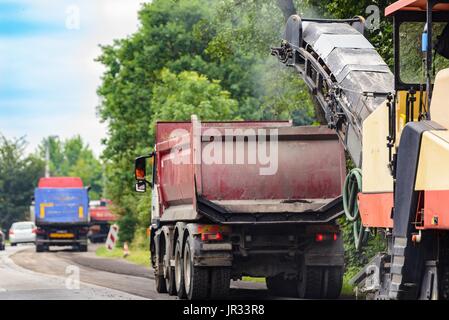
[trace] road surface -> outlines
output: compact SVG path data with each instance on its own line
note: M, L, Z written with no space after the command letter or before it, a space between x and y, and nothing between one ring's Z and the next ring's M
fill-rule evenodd
M96 257L94 251L96 246L91 245L88 253L73 252L67 249L52 249L52 252L36 253L33 246L6 247L6 251L0 251L0 299L42 299L46 300L59 299L74 300L81 299L85 300L96 299L100 300L117 299L175 299L175 297L157 293L152 273L149 268L132 264L121 260L109 259ZM231 284L231 299L270 299L265 284L249 282L238 281ZM75 285L79 283L79 288Z
M31 249L20 247L14 248L8 247L6 251L0 251L0 299L4 300L6 299L33 300L37 299L44 300L62 299L69 300L93 300L142 299L142 297L100 286L84 283L78 283L68 276L73 274L72 270L68 268L68 274L54 275L38 273L24 268L16 264L11 258L12 255L19 254Z

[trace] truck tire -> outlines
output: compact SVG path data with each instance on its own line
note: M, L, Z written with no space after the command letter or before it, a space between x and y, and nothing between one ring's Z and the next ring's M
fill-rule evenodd
M209 288L209 272L208 268L194 266L193 255L194 249L193 244L193 240L189 236L185 242L183 262L184 282L186 295L189 300L200 300L208 298Z
M284 274L280 274L275 276L266 278L266 283L269 293L274 296L291 297L298 297L296 281L293 281L284 279Z
M335 299L339 298L341 292L343 281L343 268L341 267L328 267L327 269L326 267L327 279L327 291L325 297L327 299Z
M323 279L323 268L315 266L307 266L303 268L303 271L298 282L298 292L299 298L310 299L319 299L324 297L322 293Z
M82 252L87 252L88 250L88 245L79 245L79 251Z
M16 246L18 244L16 243L10 243L11 246Z
M163 275L156 275L155 273L155 277L156 291L159 293L167 293L167 289L165 279Z
M230 287L231 273L231 269L228 267L215 267L210 269L210 279L211 277L210 286L210 298L215 300L220 299L224 299L229 296Z
M183 260L181 239L177 239L179 240L176 242L175 253L175 284L177 295L180 299L184 299L186 297L183 272Z
M38 253L46 251L43 249L45 249L44 245L36 245L36 252Z
M165 279L166 284L167 292L169 295L174 296L178 293L176 291L175 276L175 272L173 267L169 267L167 274L167 276Z
M155 283L156 291L159 293L167 293L167 288L165 279L164 274L164 266L163 264L164 252L156 254L157 251L155 247L155 244L152 242L150 246L150 260L152 267L153 265L155 279ZM161 267L161 259L162 261L162 270L160 269ZM159 248L160 250L163 248Z

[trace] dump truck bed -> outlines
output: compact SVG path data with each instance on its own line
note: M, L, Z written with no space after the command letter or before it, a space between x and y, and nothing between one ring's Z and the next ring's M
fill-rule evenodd
M179 213L191 210L218 222L250 220L249 216L298 213L315 213L328 211L330 204L333 208L338 204L345 173L345 156L336 134L325 127L293 127L290 122L244 122L202 123L193 121L184 123L157 123L157 145L158 177L157 181L159 196L163 205L162 218L166 211L179 218L185 215Z

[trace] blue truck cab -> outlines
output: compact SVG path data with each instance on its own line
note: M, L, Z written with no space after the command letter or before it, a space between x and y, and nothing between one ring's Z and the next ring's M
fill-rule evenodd
M89 203L88 188L84 187L81 179L74 177L52 177L48 178L41 178L35 192L34 197L35 201L34 216L35 223L37 227L36 236L36 251L39 252L47 251L50 246L71 246L76 250L83 251L87 251L88 247L88 243L87 236L89 228Z

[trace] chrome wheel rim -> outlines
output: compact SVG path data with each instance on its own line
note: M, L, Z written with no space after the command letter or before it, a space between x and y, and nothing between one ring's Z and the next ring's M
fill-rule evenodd
M175 262L175 276L176 288L178 293L181 287L181 271L182 273L181 266L181 259L179 250L176 251Z
M189 246L186 246L184 256L184 279L186 291L187 293L190 291L191 281L191 261L190 251L188 247Z

